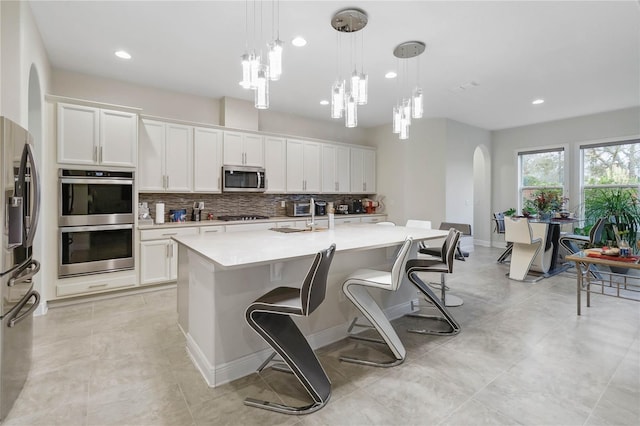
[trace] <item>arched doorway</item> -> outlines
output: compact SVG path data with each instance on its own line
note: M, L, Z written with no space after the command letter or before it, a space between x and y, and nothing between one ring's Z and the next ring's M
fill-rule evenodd
M491 166L490 155L488 147L482 144L475 147L473 158L473 170L474 182L473 193L474 205L473 214L474 244L487 247L491 247L491 238L492 234L491 221Z

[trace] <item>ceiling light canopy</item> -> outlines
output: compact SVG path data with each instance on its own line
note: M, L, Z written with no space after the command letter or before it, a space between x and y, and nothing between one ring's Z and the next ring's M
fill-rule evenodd
M533 105L537 105L541 104L545 102L544 99L535 99L532 103Z
M360 39L360 70L357 65L358 60L357 49L358 42L356 33L363 29L368 24L368 18L366 13L359 9L351 8L338 11L331 19L331 25L337 32L337 58L336 62L337 72L337 78L331 89L331 118L345 118L345 127L357 127L357 105L366 105L368 101L368 75L364 73L363 57L364 43L362 32ZM348 61L346 61L348 72L343 73L341 66L341 38L344 33L350 34L349 38ZM348 80L343 77L348 75Z
M393 79L397 77L397 73L394 71L390 71L385 74L385 78L389 79Z

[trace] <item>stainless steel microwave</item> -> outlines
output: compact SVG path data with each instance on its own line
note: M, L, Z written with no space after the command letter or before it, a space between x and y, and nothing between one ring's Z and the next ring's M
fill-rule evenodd
M222 171L223 192L265 192L265 169L260 167L236 166L223 166Z

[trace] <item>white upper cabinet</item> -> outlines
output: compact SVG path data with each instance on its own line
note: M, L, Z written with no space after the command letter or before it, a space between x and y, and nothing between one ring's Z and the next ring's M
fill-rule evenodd
M350 193L350 151L349 147L337 145L322 144L322 192L327 193Z
M351 147L350 160L351 166L350 170L351 182L351 193L371 194L376 192L376 152L372 149Z
M215 129L195 127L194 132L194 192L218 193L221 192L222 143L222 131Z
M224 146L223 150L224 160L224 165L236 165L262 167L264 166L264 152L263 137L260 135L239 132L223 131Z
M295 192L318 193L321 191L321 143L289 139L287 141L287 183L286 188L288 193Z
M140 135L140 162L138 172L139 190L144 191L191 192L193 184L192 174L193 168L193 127L171 123L167 123L143 118Z
M286 140L283 138L265 136L264 141L265 170L266 172L266 193L284 193L286 190L286 173L287 169L286 158Z
M135 167L138 144L137 114L129 112L111 110L81 105L58 103L57 114L58 162L65 164L98 165L125 167Z

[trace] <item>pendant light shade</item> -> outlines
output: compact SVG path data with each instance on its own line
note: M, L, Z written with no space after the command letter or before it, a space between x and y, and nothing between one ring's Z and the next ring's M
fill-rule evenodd
M282 49L283 51L282 40L277 39L268 45L269 49L268 60L269 58L269 70L270 80L275 81L279 80L281 76L282 72Z
M242 79L240 84L243 88L248 89L251 87L251 71L250 66L249 55L250 54L246 53L241 56L242 72Z
M418 119L423 117L423 97L422 88L416 87L413 92L412 97L412 118Z
M360 105L366 105L368 100L368 75L363 73L361 73L359 77L358 101L359 106Z
M345 97L344 88L345 84L344 80L342 81L336 81L332 87L331 102L331 118L342 118L344 110L345 102Z
M401 125L401 109L399 105L395 105L393 109L393 117L392 132L395 134L399 134L401 129L400 127Z
M255 107L258 109L267 109L269 106L269 69L266 65L262 64L258 68L257 75L255 95Z
M254 52L252 52L249 57L250 71L250 89L256 89L258 84L257 82L258 76L258 71L260 67L260 63L261 57Z
M356 127L357 125L357 104L354 96L350 93L346 94L345 117L345 126L349 128Z

